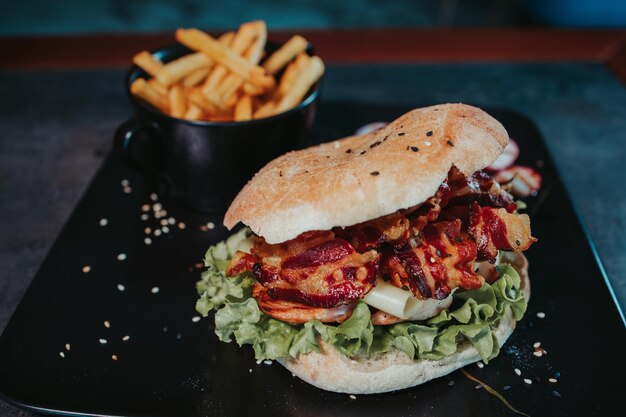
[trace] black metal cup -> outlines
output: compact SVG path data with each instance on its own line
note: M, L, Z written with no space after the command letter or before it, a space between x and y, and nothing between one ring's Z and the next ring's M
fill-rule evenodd
M161 112L132 95L129 87L135 79L148 76L140 68L133 66L128 71L125 80L125 88L136 117L121 124L115 133L114 144L117 150L129 164L154 177L160 194L177 202L203 213L218 214L224 213L238 192L253 175L269 161L286 152L306 146L310 138L320 86L320 82L313 86L300 104L289 111L267 118L241 122L223 122L191 121L175 118ZM164 62L171 61L192 51L180 45L173 45L154 52L154 56ZM275 44L268 43L267 54L276 48Z

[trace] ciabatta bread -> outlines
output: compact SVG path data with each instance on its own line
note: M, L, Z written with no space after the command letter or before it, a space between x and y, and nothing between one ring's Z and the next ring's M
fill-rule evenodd
M497 120L478 108L462 104L443 104L413 110L381 129L364 135L349 137L302 150L287 153L270 162L255 175L236 197L225 215L224 224L230 229L240 222L249 226L254 233L265 238L268 243L278 243L294 238L306 231L348 226L389 214L395 211L417 205L434 195L453 165L465 174L469 175L491 164L500 154L508 142L507 132Z

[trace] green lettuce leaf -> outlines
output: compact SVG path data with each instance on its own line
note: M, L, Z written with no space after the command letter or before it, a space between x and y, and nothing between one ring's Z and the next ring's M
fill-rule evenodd
M521 280L514 268L506 264L499 265L499 278L491 284L485 283L481 288L472 290L459 290L454 292L452 306L427 320L418 322L405 322L387 326L374 326L371 321L370 308L362 301L358 301L350 318L341 324L325 324L318 321L311 321L301 325L290 325L264 314L250 293L255 281L251 273L245 272L233 278L225 276L225 270L236 249L250 233L245 229L209 249L205 257L206 270L196 286L200 296L195 307L205 317L211 310L215 310L215 332L221 341L228 342L234 339L239 346L252 345L257 360L296 356L313 351L319 351L319 339L331 344L344 354L351 357L357 355L370 356L396 349L403 351L412 359L428 359L437 360L456 352L463 343L471 343L486 362L498 355L500 348L494 330L506 310L510 308L516 320L520 320L525 312L527 305L520 288Z

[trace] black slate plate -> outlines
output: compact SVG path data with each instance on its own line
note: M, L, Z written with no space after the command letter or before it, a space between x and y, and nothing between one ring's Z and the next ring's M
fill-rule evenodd
M195 283L200 273L196 266L209 245L227 236L219 218L197 215L163 201L164 207L176 220L169 233L153 238L151 246L144 243L144 228L158 225L152 214L148 221L141 221L142 205L150 202L151 184L111 155L100 170L44 262L0 339L0 393L8 402L40 412L76 415L149 416L261 415L282 416L493 416L514 415L504 404L458 372L414 388L386 394L356 397L321 391L298 380L278 364L256 364L251 349L219 342L212 332L212 317L194 323ZM520 114L503 109L488 109L521 145L520 163L538 168L545 182L539 195L528 200L534 233L540 240L528 253L533 291L527 314L499 356L482 369L473 364L465 368L473 375L500 391L514 407L533 416L596 416L619 415L618 402L625 392L623 347L626 341L623 321L587 237L566 194L535 125ZM351 133L366 122L394 119L408 108L325 102L319 109L317 138L337 138ZM539 341L548 354L540 358L532 355L534 343ZM132 191L124 194L121 181L128 178ZM109 220L106 226L98 225L101 218ZM119 253L126 254L127 260L117 260ZM207 221L218 227L206 230ZM90 272L81 271L88 264Z

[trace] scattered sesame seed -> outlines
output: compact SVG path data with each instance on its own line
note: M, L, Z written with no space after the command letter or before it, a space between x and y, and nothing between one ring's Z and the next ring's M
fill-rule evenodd
M418 152L419 150L417 146L411 146L410 149L414 152Z
M186 227L185 223L181 222L179 222L178 225L179 229L181 229L182 230L186 228Z
M127 255L125 253L121 253L117 255L117 260L122 261L126 260L127 259Z
M131 184L130 183L128 179L123 179L121 182L121 186L123 187L127 187Z
M505 385L503 388L504 391L507 391L511 389L511 386L509 385Z
M543 312L538 312L536 315L537 317L542 319L546 317L546 314Z
M119 284L118 283L117 288L119 291L123 291L125 290L125 286L123 284Z
M145 235L146 234L150 234L152 233L152 229L150 227L146 227L144 230Z
M118 359L117 355L113 354L111 358L112 358L113 361L117 361Z
M199 316L195 316L192 318L192 322L196 323L200 321L201 319L201 317Z
M66 343L65 345L65 349L68 351L70 351L70 347L71 347L69 343Z
M208 229L213 229L215 228L215 224L212 222L208 222L206 225Z
M163 226L161 229L163 233L169 233L170 230L168 226Z
M478 368L483 369L484 367L484 363L480 362L477 362L477 364Z
M129 337L131 336L127 335L123 337L122 340L123 341L127 341L131 338Z
M144 212L148 212L150 209L150 205L148 204L144 204L143 206L142 204L141 210Z
M154 236L158 237L159 236L163 233L162 232L160 229L155 229L154 232Z
M197 269L202 269L204 267L204 263L200 262L198 262L194 264L194 267Z
M256 360L256 363L257 365L261 364L262 360Z
M162 204L158 203L156 203L152 205L152 208L154 212L158 212L162 210Z
M398 136L404 136L405 134L405 132L400 132L399 131Z
M150 199L153 201L157 201L158 199L158 195L155 193L151 193L150 195Z
M173 225L177 222L176 221L174 217L170 217L168 220L169 225Z
M432 136L433 135L433 131L429 131L425 134L428 136Z
M448 383L448 386L453 386L455 384L454 380L450 380Z
M61 358L65 358L65 353L61 351L60 353L59 351L59 354Z
M521 370L517 368L515 368L514 371L516 375L521 376Z
M543 355L541 351L535 351L534 350L533 355L537 357L542 357L542 355Z
M431 263L435 263L436 262L435 258L431 256L429 260Z
M203 232L204 232L208 231L208 227L207 226L203 224L204 225L199 226L199 230Z
M147 236L144 240L144 242L146 245L150 245L152 242L152 240L148 237Z
M103 345L106 344L107 344L107 340L102 338L100 338L99 341L99 343Z
M557 398L560 398L561 396L561 395L558 391L554 390L553 392L552 390L552 395Z
M349 399L356 400L356 396L352 394L348 397L351 398Z
M249 371L249 373L252 373L252 368L250 368Z
M549 378L548 381L552 383L555 383L559 381L555 378Z
M533 345L534 348L539 348L541 346L541 342L535 342Z
M447 140L447 144L452 147L454 146L454 144L451 140Z
M365 149L364 151L362 151L361 150L360 155L362 155L366 153Z
M427 146L431 146L431 142L430 141L426 141L423 143Z
M166 219L161 219L160 222L161 225L164 226L168 224L168 220Z
M333 144L334 148L337 149L340 147L340 142L338 141L334 141Z
M108 219L104 218L101 218L99 221L99 225L103 227L107 225L108 223Z
M158 293L160 289L158 288L160 287L153 287L151 290L152 293L154 294Z
M379 172L378 171L374 171L369 174L373 176L378 176L379 174Z
M85 273L89 273L91 271L91 267L89 265L85 265L84 267L83 265L82 272Z
M103 323L106 328L110 328L110 322L107 320L105 320L104 323Z
M124 193L129 194L132 192L132 188L130 187L124 187L123 190Z
M270 360L266 360L262 362L267 365L272 365L273 362Z
M179 340L182 338L182 334L180 333L179 332L176 336L176 339Z
M142 214L140 217L141 220L143 221L147 221L149 218L148 214Z
M524 383L528 384L526 385L530 385L532 384L532 380L528 378L525 378L524 381Z
M482 386L482 385L479 384L475 386L475 388L476 390L484 388Z

